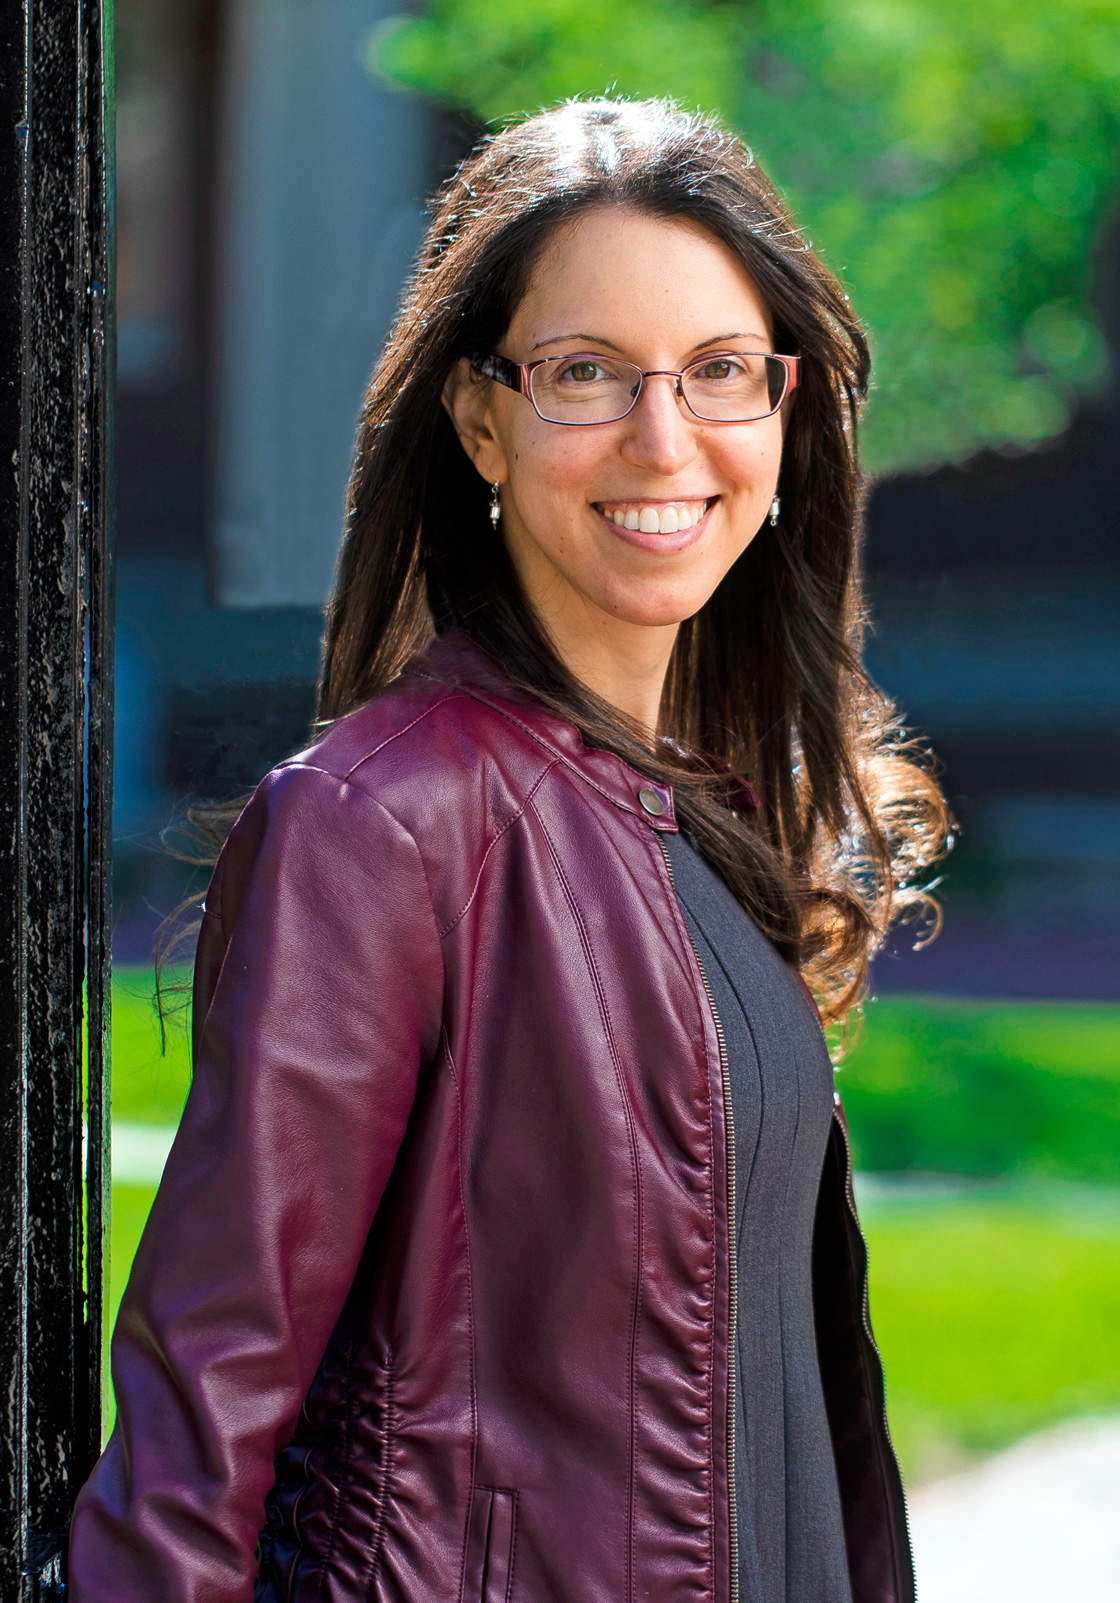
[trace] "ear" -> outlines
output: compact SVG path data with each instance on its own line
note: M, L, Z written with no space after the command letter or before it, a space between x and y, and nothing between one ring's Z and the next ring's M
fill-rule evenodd
M495 431L491 403L494 382L483 377L474 370L468 358L462 356L452 369L445 384L441 399L467 455L487 483L505 483L509 476L506 458Z

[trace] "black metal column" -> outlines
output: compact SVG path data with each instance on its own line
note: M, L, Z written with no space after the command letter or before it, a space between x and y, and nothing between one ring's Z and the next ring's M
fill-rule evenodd
M100 1360L108 1214L109 843L112 721L112 0L5 0L0 11L0 657L0 1601L62 1597L65 1541L72 1502L99 1449L101 1414Z

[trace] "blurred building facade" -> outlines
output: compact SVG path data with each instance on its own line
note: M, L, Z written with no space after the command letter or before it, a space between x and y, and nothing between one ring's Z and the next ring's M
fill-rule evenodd
M352 438L361 396L422 232L425 197L469 143L469 134L416 99L383 90L364 68L368 37L391 9L383 0L118 0L119 454L116 823L117 951L122 960L147 959L158 920L178 899L184 872L161 846L160 833L192 801L242 794L276 759L305 743L313 711L324 600L335 560Z
M312 714L323 601L331 578L357 406L422 230L423 198L469 144L468 126L375 83L363 66L371 32L393 7L376 0L118 0L120 290L117 839L118 958L147 958L157 917L174 902L181 876L159 847L159 831L189 799L236 795L305 739ZM876 486L868 510L868 563L877 628L869 652L874 673L939 753L962 833L946 872L946 933L919 954L900 938L877 965L879 988L988 995L1120 997L1120 560L1115 489L1120 413L1113 400L1080 417L1058 445L1020 460L996 458ZM1100 279L1115 350L1120 284L1105 261Z
M961 469L881 484L870 501L868 555L873 608L879 624L869 654L874 676L896 697L911 724L931 736L960 826L958 844L945 869L945 933L924 952L908 953L902 940L877 965L880 986L995 995L1117 998L1120 994L1120 545L1115 477L1120 450L1120 418L1114 404L1079 419L1056 447L1017 460L981 459Z

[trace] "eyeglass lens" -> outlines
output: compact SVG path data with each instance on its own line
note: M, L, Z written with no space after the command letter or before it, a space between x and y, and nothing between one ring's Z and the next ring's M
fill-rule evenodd
M550 359L533 370L530 385L533 402L542 419L563 423L590 424L619 420L631 410L643 378L636 365L601 356L583 355ZM706 421L753 421L772 414L783 401L788 374L782 361L767 355L735 353L709 357L687 369L680 379L683 395L692 412Z

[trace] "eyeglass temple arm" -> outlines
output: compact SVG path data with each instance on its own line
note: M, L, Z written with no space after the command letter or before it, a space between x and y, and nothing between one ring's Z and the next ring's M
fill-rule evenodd
M496 354L471 358L471 364L478 373L522 394L528 394L528 365L518 364Z

